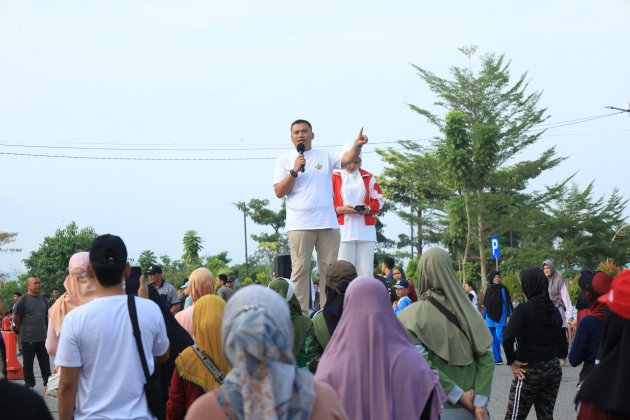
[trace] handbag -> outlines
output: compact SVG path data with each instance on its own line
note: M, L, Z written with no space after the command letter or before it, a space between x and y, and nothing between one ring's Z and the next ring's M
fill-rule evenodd
M222 385L225 378L224 374L221 371L208 356L207 356L194 344L192 347L194 351L198 357L204 364L208 370L219 384Z
M159 420L165 420L166 417L164 401L162 395L161 385L156 372L151 376L149 373L148 367L140 336L141 335L138 322L135 300L134 295L128 295L128 305L129 313L133 329L133 333L137 346L143 369L146 381L144 388L148 406L151 413Z

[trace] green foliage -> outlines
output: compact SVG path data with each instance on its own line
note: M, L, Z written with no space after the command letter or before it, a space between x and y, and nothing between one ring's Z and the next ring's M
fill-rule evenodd
M226 250L215 255L208 256L204 265L207 268L212 272L215 277L222 272L230 272L229 264L231 259L227 257L228 253Z
M419 260L418 259L414 259L409 261L405 270L406 277L412 279L417 280L418 276L418 271L417 269Z
M182 256L182 260L189 265L199 265L200 261L199 253L203 248L203 239L199 236L195 230L189 230L184 233L183 242L184 252Z
M572 305L576 306L577 300L581 290L577 281L573 281L569 283L568 287L568 291Z
M12 232L0 231L0 253L11 253L20 252L21 250L17 248L5 248L5 245L15 242L18 234L17 232Z
M450 195L437 168L438 162L436 153L423 148L414 141L398 141L402 151L393 148L375 149L384 161L384 169L378 180L380 186L386 199L392 206L396 214L406 223L414 227L414 236L413 245L415 249L415 255L420 255L424 245L430 243L438 243L438 219L442 209L444 200ZM411 244L411 237L405 234L400 234L397 248L408 248Z
M437 97L434 105L445 110L445 117L414 105L409 107L426 118L439 129L442 136L437 138L436 144L441 173L436 175L446 180L450 188L451 199L461 202L446 205L450 210L459 209L459 215L449 211L444 219L447 233L445 242L462 263L466 263L470 239L474 234L478 249L476 257L479 261L481 282L485 285L487 245L489 236L504 235L509 231L511 236L518 225L512 211L512 199L514 195L523 192L530 180L560 163L561 159L556 157L554 148L545 149L537 160L515 162L516 156L539 139L543 132L534 128L545 120L545 108L538 108L539 92L527 93L527 74L521 75L515 82L511 82L509 64L502 55L489 54L482 57L480 71L475 75L471 68L450 67L450 79L440 77L427 70L414 66L420 77ZM471 47L461 49L469 59L476 49ZM541 206L536 198L529 203ZM462 230L466 232L464 241L461 234ZM474 228L471 220L476 220Z
M26 289L22 286L19 285L17 281L7 281L9 282L0 283L0 301L6 305L7 310L11 308L13 304L13 294L16 290L22 293L22 294L26 293Z
M150 250L143 250L140 254L137 260L137 264L142 268L143 273L147 271L151 265L157 264L158 260L154 252Z
M520 278L518 273L510 271L506 272L501 272L501 280L503 284L507 287L510 292L513 302L525 302L525 297L522 291L520 283Z
M38 275L42 282L42 294L49 295L53 288L57 287L63 290L63 283L67 274L68 263L71 256L77 252L88 251L93 240L98 236L92 227L87 227L80 230L75 222L72 222L63 229L57 229L53 236L46 236L36 251L31 252L30 256L23 261L29 273Z

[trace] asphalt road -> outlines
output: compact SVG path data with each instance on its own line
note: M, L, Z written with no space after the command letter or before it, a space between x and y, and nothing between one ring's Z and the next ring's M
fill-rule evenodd
M559 420L575 419L576 415L573 401L575 396L576 388L580 367L574 368L570 366L562 367L563 372L563 376L554 411L554 419ZM495 366L493 380L492 393L489 406L489 411L492 419L501 419L505 416L511 383L511 378L510 369L504 365ZM35 368L36 384L35 391L42 395L44 390L41 375L37 361L35 361ZM47 404L54 418L57 419L58 409L56 399L44 397ZM533 406L527 419L536 419ZM23 380L18 380L14 383L23 384ZM53 366L53 359L51 356L51 366ZM23 358L19 357L21 364Z

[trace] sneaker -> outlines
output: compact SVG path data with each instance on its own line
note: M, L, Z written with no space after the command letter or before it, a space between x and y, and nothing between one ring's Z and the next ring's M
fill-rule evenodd
M495 361L495 365L502 365L505 363L502 361Z

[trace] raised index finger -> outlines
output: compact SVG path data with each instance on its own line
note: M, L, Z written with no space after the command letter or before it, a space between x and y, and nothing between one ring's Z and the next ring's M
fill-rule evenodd
M363 135L363 128L362 126L359 133L359 137L362 137Z

